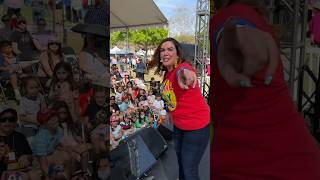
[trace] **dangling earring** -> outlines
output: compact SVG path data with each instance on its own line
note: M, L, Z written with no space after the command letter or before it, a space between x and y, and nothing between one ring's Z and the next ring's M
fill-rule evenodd
M178 58L174 65L174 69L175 68L178 66L180 59Z

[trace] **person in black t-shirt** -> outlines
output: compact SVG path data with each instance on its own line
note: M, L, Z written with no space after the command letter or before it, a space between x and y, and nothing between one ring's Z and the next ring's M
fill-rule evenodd
M120 110L119 106L115 103L115 96L111 96L109 99L110 101L110 105L113 109L115 111L111 113L113 113L117 111L121 111Z
M39 56L39 52L44 50L47 48L41 46L38 41L34 41L30 33L27 29L27 22L25 18L23 17L19 17L17 21L17 26L16 30L11 33L10 39L12 42L13 49L16 55L17 54L18 56L20 61L30 61L34 60Z
M36 180L41 178L40 175L36 171L36 169L31 169L32 161L32 151L26 138L23 134L15 131L17 124L17 111L11 108L6 107L1 109L0 110L0 172L1 176L6 176L7 178L10 174L15 173L25 180L32 179Z

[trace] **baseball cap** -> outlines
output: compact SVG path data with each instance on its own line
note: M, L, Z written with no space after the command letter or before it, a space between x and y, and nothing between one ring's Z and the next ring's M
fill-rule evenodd
M3 106L0 106L0 116L7 112L12 112L16 117L17 115L17 111L13 108L9 106L5 106L7 105Z
M48 108L42 111L39 111L37 115L37 119L38 123L42 125L46 123L49 119L51 117L55 115L58 115L56 111L50 108Z

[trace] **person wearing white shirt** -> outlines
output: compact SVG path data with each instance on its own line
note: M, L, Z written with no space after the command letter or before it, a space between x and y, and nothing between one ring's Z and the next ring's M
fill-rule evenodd
M164 109L164 102L161 98L161 95L159 94L156 95L156 101L155 99L154 105L155 109L159 110L159 111L163 109Z

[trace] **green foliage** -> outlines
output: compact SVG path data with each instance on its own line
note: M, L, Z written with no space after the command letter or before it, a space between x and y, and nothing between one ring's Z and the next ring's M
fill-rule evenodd
M136 45L137 45L141 48L148 49L150 46L153 47L157 46L162 40L168 36L168 30L163 28L149 28L147 29L134 30L130 31L131 38L129 39L131 40L129 41Z
M126 36L126 32L116 31L118 32L112 32L110 35L110 46L112 47L118 44L119 43L123 42L125 41L127 37Z
M140 48L148 49L148 48L157 46L164 38L168 37L168 30L164 28L149 28L145 29L129 30L129 43L134 44L132 45L137 46ZM111 47L116 46L114 45L120 44L126 41L127 36L126 32L112 32L110 38L110 43Z

